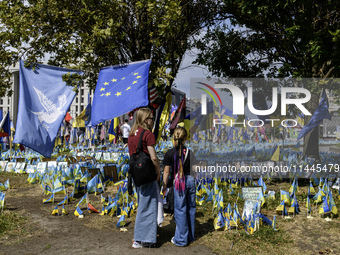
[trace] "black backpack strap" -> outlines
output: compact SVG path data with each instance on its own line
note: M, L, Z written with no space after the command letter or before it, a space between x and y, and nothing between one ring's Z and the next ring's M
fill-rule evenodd
M136 153L138 148L140 152L141 150L142 152L142 143L143 135L146 130L144 128L143 131L142 130L138 145L136 151Z

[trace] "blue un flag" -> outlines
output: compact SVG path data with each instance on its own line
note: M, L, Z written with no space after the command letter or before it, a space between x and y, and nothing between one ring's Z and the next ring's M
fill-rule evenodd
M148 77L151 60L147 60L143 61L135 62L129 64L106 67L102 68L99 75L94 96L91 117L92 126L95 126L100 123L122 115L142 106L147 106L149 102L148 95Z
M13 142L22 144L35 150L46 157L50 157L52 153L56 136L63 120L75 96L75 92L62 80L62 75L69 73L78 73L82 75L82 72L63 68L39 64L35 64L35 69L24 67L24 61L20 61L19 76L20 74L19 93L19 98L18 113L15 137Z

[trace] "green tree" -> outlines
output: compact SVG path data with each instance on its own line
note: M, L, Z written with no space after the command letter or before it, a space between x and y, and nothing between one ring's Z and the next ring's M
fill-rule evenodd
M210 28L205 35L196 45L200 52L195 63L205 65L212 74L220 78L241 77L261 78L266 77L320 78L340 77L340 15L338 11L340 7L340 1L333 1L315 0L311 1L303 0L275 0L271 1L255 0L224 0L225 11L231 18L225 21L223 25ZM338 94L339 86L337 82L326 82L322 80L315 80L308 83L304 83L304 87L312 91L312 99L306 107L313 113L318 104L321 88L329 89ZM318 145L318 127L305 138L304 155L319 157ZM269 99L268 89L259 88ZM310 120L306 116L305 124Z
M217 20L220 7L219 0L202 0L198 1L182 0L105 0L101 1L89 0L76 0L72 1L60 0L30 0L26 1L12 0L6 0L0 2L0 21L1 25L0 36L1 45L0 52L0 71L2 75L0 79L0 96L4 95L6 91L11 94L8 67L21 59L26 59L28 63L40 62L44 57L48 57L48 65L62 66L85 71L84 77L90 89L94 89L100 68L112 65L147 59L152 59L150 83L160 87L166 85L171 86L179 69L184 53L192 47L192 39L204 27L212 24ZM65 77L69 84L75 86L77 77Z
M205 36L197 45L201 52L198 56L196 63L206 65L215 76L232 77L315 77L321 78L328 77L338 77L340 73L340 46L340 16L338 12L340 5L339 1L327 1L317 0L313 1L299 0L289 0L285 1L277 0L272 1L246 0L224 0L225 10L231 18L221 26L216 26L208 30Z

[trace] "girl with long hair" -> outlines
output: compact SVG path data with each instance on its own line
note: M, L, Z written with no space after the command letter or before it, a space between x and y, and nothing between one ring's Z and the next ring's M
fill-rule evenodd
M146 130L143 135L142 142L142 149L145 153L149 154L154 165L157 175L157 180L140 186L136 188L138 195L138 208L135 222L133 248L141 248L147 246L149 247L156 244L157 230L157 214L158 210L157 197L159 192L158 183L160 176L160 167L158 158L154 147L156 143L154 134L151 132L154 122L152 111L148 108L140 108L136 113L135 122L131 129L128 140L128 147L130 156L135 153L143 129Z
M174 130L173 139L174 148L170 149L164 156L163 165L164 165L163 186L163 192L167 189L170 171L171 167L173 171L174 187L174 215L176 226L175 234L171 241L173 243L178 246L185 246L194 241L196 202L196 186L194 177L190 175L191 165L195 163L195 157L193 153L187 149L184 145L187 138L187 131L182 127L178 127Z

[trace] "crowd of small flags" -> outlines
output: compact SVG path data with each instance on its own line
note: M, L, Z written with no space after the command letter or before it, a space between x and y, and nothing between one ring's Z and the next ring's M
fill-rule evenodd
M125 219L133 215L137 207L137 203L133 201L132 197L137 199L137 194L135 188L133 189L133 193L131 198L127 191L127 179L120 181L113 184L117 188L117 192L116 196L112 198L111 196L105 197L100 193L100 199L102 206L101 210L99 210L93 206L89 200L89 193L84 190L86 192L74 205L75 209L73 214L78 217L83 217L84 211L81 209L83 204L85 204L87 209L87 213L96 213L99 215L107 215L112 217L115 216L119 219L116 226L119 227L123 227L125 224ZM54 206L51 214L55 216L62 215L67 215L68 213L65 209L65 204L70 204L77 199L72 196L73 194L69 195L71 196L66 195L61 201ZM54 203L54 197L55 193L52 193L48 199L44 199L42 203ZM61 207L61 214L60 211L60 206Z
M204 178L197 180L196 199L197 204L204 207L206 203L212 201L212 211L214 218L214 226L215 230L220 230L243 229L249 234L253 234L257 230L264 224L271 225L276 232L276 216L294 216L300 212L300 206L296 195L299 190L298 179L293 178L289 191L280 190L280 204L276 209L276 213L271 221L267 216L259 212L258 208L264 205L270 199L275 200L275 192L269 191L266 195L267 187L261 175L257 183L251 179L242 179ZM323 178L316 178L311 180L308 190L307 201L306 205L307 211L307 215L309 218L312 211L318 212L322 216L328 215L333 217L338 214L336 205L334 201L331 189L328 185L328 180ZM260 192L257 198L257 203L250 213L244 212L241 214L236 202L244 199L239 192L236 196L235 192L241 185L246 186L262 186L264 193ZM224 195L236 197L235 202L226 204L223 198ZM311 200L316 207L312 210ZM315 192L317 186L319 192Z
M236 142L227 146L224 144L209 144L209 147L203 142L196 144L192 143L192 147L197 151L195 155L198 159L207 161L209 164L213 162L233 162L231 161L245 162L251 166L256 166L268 161L277 162L284 162L285 165L290 166L299 166L299 169L291 169L289 178L296 177L294 176L305 178L303 175L304 171L295 171L300 169L305 170L309 173L314 172L314 178L317 173L315 166L313 167L314 162L306 156L303 156L301 151L293 149L296 147L299 148L300 143L296 144L296 146L292 148L283 148L282 142L271 143L267 142L263 143L259 143L245 144ZM339 172L340 171L338 162L340 162L340 154L331 152L319 152L322 159L319 166L322 171L333 166L333 171ZM277 178L282 178L282 170L278 174ZM288 141L284 142L288 144Z
M83 215L80 205L86 202L88 212L111 216L116 215L119 219L117 227L125 225L125 219L134 214L138 204L128 197L126 185L126 178L129 166L128 164L129 158L127 149L124 150L118 146L98 146L95 153L89 150L86 146L79 145L68 152L74 156L60 156L56 158L54 164L49 167L49 162L45 162L44 169L39 169L39 164L44 163L41 155L32 150L26 148L26 153L19 150L6 151L1 154L1 162L6 164L0 164L0 171L16 173L28 173L27 182L31 184L38 184L41 186L43 195L48 196L43 199L43 203L54 203L58 194L65 195L62 201L58 201L57 205L53 207L52 215L67 215L65 208L65 204L71 203L81 194L85 194L77 204L74 213L75 216ZM88 194L102 195L108 185L114 185L119 187L117 195L113 198L110 197L102 198L102 210L97 210L90 202L88 198ZM115 166L119 182L114 184L113 179L109 179L104 176L103 166ZM4 184L0 183L0 212L5 208L5 193L1 192L10 188L8 179ZM164 142L155 146L158 153L167 151L171 146L171 142ZM94 177L89 170L94 168L101 169ZM16 163L17 158L24 159L24 163ZM132 196L137 200L136 190L134 188ZM24 164L24 168L18 169L14 166ZM70 157L72 157L76 163L70 163ZM64 163L69 162L65 165L59 165L59 162ZM94 159L92 160L85 160L85 157ZM7 167L9 162L13 167ZM7 160L11 156L12 160ZM82 157L83 160L77 160ZM62 211L59 210L62 205Z
M36 176L29 175L28 182L33 183L35 182L33 180L39 181L45 195L50 195L50 197L43 199L43 203L54 203L56 193L57 194L64 194L65 196L54 208L51 215L64 215L68 214L65 210L64 205L76 200L75 195L83 193L84 194L76 204L74 214L76 216L84 215L80 207L82 204L86 204L89 213L98 213L102 215L116 216L120 218L117 227L123 226L125 218L133 214L136 207L131 198L129 202L129 196L127 190L127 179L114 183L110 180L105 180L100 173L91 178L91 174L86 170L82 172L77 168L64 171L58 168L41 175L35 172ZM118 187L117 195L113 198L109 197L105 199L102 194L104 191L106 185L113 185ZM89 198L90 193L97 195L101 194L102 210L98 210L90 203ZM73 190L71 194L68 195L66 185L73 186ZM59 213L58 206L62 206L62 214ZM137 194L134 188L133 196L136 198ZM120 169L124 169L123 165Z
M310 217L312 213L318 211L320 215L327 215L325 214L337 215L338 211L335 202L333 198L331 187L329 187L329 183L327 177L325 180L324 178L316 179L313 178L310 182L310 186L308 187L307 202L306 200L307 216ZM294 214L299 214L300 211L298 202L296 198L296 192L299 190L297 178L296 180L295 178L290 188L289 192L281 190L280 193L281 204L276 209L277 213L283 216L287 216L289 213ZM314 184L317 188L319 192L315 192ZM319 208L317 211L317 206ZM339 195L340 197L340 190Z
M213 178L205 178L197 181L196 198L196 203L201 206L205 206L205 203L212 201L212 212L214 217L214 226L215 230L220 230L243 229L249 234L253 234L263 223L270 225L276 230L276 216L272 221L264 215L258 212L256 204L251 213L247 215L246 213L240 214L240 211L237 205L237 201L243 199L240 193L237 194L236 200L232 206L231 203L225 204L223 197L223 190L228 189L227 196L236 195L235 191L242 184L247 186L258 185L262 182L263 185L265 185L261 177L257 184L252 180L223 179ZM258 198L259 203L263 204L265 202L263 194L260 194Z
M84 194L80 200L75 204L75 209L73 214L79 217L84 214L81 208L81 204L86 204L88 213L97 213L101 215L117 216L119 220L116 227L124 226L126 218L134 214L137 206L127 194L126 179L129 158L124 151L115 151L117 155L112 162L116 166L118 178L123 180L116 184L118 193L114 198L102 196L106 186L113 184L112 180L103 178L102 169L94 176L86 170L99 166L86 161L82 164L71 164L66 167L59 166L48 167L42 172L35 169L28 176L27 181L32 184L37 182L41 186L43 195L50 196L43 199L43 203L55 203L55 198L58 193L66 196L53 207L52 215L68 215L64 206L76 200L75 194ZM276 216L271 220L256 209L264 205L268 199L275 199L275 192L268 191L264 179L270 180L271 176L260 176L257 183L250 177L246 178L242 176L217 176L213 178L201 175L197 180L196 203L202 206L211 201L213 205L214 225L215 229L244 229L247 233L252 234L264 223L276 228ZM306 201L307 217L318 212L322 215L338 215L337 209L329 183L329 180L311 175ZM240 186L262 186L263 190L257 198L258 203L249 214L241 213L237 205L238 199L243 199L239 192L235 202L226 204L223 199L223 190L228 190L227 195L235 195ZM280 190L280 205L275 209L277 217L300 214L300 207L297 195L299 189L297 176L293 180L290 175L292 182L289 191ZM218 153L209 152L209 158L218 161L223 155L233 159L235 153L239 156L266 155L274 154L279 148L274 146L266 154L255 146L250 148L251 152L237 150L226 152L220 149ZM0 208L3 212L5 205L5 191L9 189L9 179L4 184L0 183ZM102 208L97 209L90 203L88 194L101 195ZM303 160L296 154L285 155L285 150L279 152L283 158L292 162ZM155 150L159 153L166 151L172 144L163 142L157 145ZM338 155L332 154L324 158L326 164L338 159ZM81 154L95 157L100 152L102 157L107 151L97 151L91 155L89 151L84 150L87 154ZM26 162L35 165L42 161L40 157L30 162L26 154ZM201 156L201 160L208 152L199 149L196 156ZM56 162L62 162L66 160L65 156L56 158ZM133 196L136 202L137 196L135 189ZM309 164L308 160L304 160L305 166ZM67 191L73 187L71 194ZM77 149L72 152L77 154ZM82 165L85 170L81 169Z

